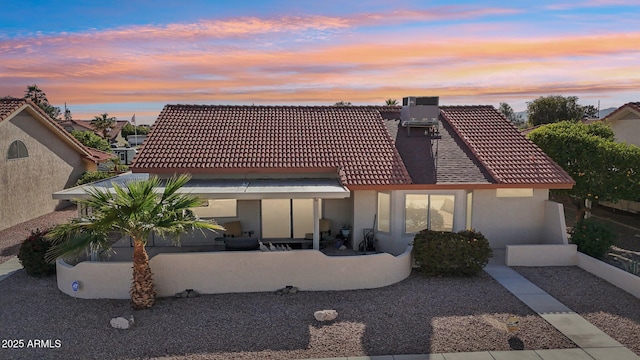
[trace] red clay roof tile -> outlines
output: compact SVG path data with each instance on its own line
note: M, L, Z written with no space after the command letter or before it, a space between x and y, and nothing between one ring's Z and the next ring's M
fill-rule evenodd
M447 106L441 108L441 115L453 128L459 137L468 147L497 183L508 184L538 184L561 185L574 184L573 179L558 165L533 143L522 135L517 128L492 106Z
M220 169L236 169L240 172L247 169L277 170L282 169L336 169L345 185L360 185L373 184L390 185L411 184L411 179L385 127L378 107L361 106L218 106L196 105L166 105L130 168L135 172L153 172L159 169L167 169L187 172L194 169L203 169L213 173Z

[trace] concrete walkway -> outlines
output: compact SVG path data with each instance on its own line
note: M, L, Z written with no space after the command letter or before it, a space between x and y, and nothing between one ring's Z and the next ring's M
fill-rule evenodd
M572 349L492 351L457 353L399 355L339 357L335 358L327 358L323 360L559 360L563 359L574 360L640 360L640 357L606 334L509 267L503 264L504 255L497 254L493 261L485 267L485 271L509 291L576 344L579 348ZM22 267L17 257L13 257L0 265L0 282Z
M14 256L5 262L0 264L0 281L1 281L8 277L16 271L21 269L23 268L20 262L16 256Z

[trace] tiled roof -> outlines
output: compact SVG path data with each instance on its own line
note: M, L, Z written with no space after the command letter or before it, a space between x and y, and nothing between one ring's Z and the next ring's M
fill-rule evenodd
M441 117L452 126L453 130L497 183L504 184L535 184L566 185L574 183L573 179L558 165L554 162L539 148L519 132L517 128L492 106L443 106L441 110Z
M640 102L630 102L626 104L625 104L606 116L604 119L607 119L624 110L628 108L634 110L639 113L640 113Z
M51 126L57 130L60 137L63 137L72 144L76 151L77 151L90 160L99 163L111 159L115 155L87 147L81 143L67 132L58 122L50 118L39 106L35 105L32 101L20 98L5 98L0 100L0 122L5 120L12 114L20 109L23 105L28 105L35 111L41 115L49 124Z
M195 105L167 105L160 114L152 130L130 168L135 172L188 171L205 172L259 170L263 171L329 169L340 172L344 185L394 185L411 184L411 179L386 129L380 111L388 107L354 106L217 106Z

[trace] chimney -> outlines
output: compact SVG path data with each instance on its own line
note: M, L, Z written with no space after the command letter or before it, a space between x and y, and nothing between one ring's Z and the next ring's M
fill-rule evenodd
M423 121L437 121L440 113L439 106L439 97L436 96L432 97L418 97L412 96L403 98L403 106L401 110L401 123L404 123L408 121L414 121L418 122Z

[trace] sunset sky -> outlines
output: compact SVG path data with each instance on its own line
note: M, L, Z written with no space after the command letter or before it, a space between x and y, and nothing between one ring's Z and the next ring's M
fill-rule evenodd
M385 99L414 95L440 96L441 105L509 103L517 111L525 110L527 101L550 94L577 95L582 105L617 107L631 101L640 101L640 0L614 0L500 1L496 0L370 1L170 1L22 1L3 2L0 18L0 95L23 96L26 86L35 83L45 91L52 105L63 107L65 102L76 119L87 119L104 112L124 120L135 114L138 122L152 123L165 104L221 104L328 105L345 100L357 105L384 104Z

